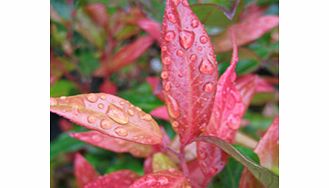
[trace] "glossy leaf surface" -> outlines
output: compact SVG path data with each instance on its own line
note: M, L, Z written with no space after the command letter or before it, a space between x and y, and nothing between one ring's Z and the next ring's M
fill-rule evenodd
M235 24L229 28L236 31L237 38L237 42L238 46L244 45L257 39L263 35L265 33L269 31L275 27L278 26L279 20L278 16L272 16L268 15L270 16L264 16L253 19L248 20ZM224 33L219 35L214 41L216 52L224 52L228 51L232 49L232 45L230 41L230 35L228 31Z
M97 179L98 175L99 176L97 172L93 167L82 155L78 154L75 155L74 166L74 172L77 184L79 188L82 188L87 184Z
M94 181L86 185L84 188L126 188L130 186L139 176L135 173L129 170L121 170L116 172L115 172L99 177Z
M88 94L85 94L67 97L51 98L50 103L50 110L53 112L89 129L95 130L107 135L143 144L159 144L162 140L162 134L160 128L150 115L145 113L139 108L134 106L126 100L109 94L99 93L92 93Z
M161 106L156 108L150 112L151 115L160 119L166 120L169 121L169 117L166 106Z
M150 145L139 144L135 142L127 141L122 139L109 136L101 133L97 131L87 131L89 132L74 133L70 133L70 136L79 140L90 144L104 149L119 153L126 152L130 152L133 156L138 157L147 157L152 151L152 149Z
M145 175L133 183L129 188L146 188L144 187L153 188L191 188L191 187L188 181L181 172L172 169L170 170L160 171L153 173Z
M219 78L217 85L217 89L212 115L209 124L205 127L204 134L218 137L230 143L234 142L233 141L243 115L243 108L244 106L239 92L236 88L234 83L236 78L235 68L238 61L238 53L236 44L233 32L232 34L232 41L235 45L233 52L230 66L226 70L224 74ZM198 142L197 149L198 157L201 169L205 175L209 180L217 173L222 170L227 160L226 154L221 151L221 149L211 144L202 142Z
M279 181L279 177L275 174L266 168L259 165L253 161L249 159L243 155L235 148L231 145L223 140L216 137L210 136L202 136L195 139L198 141L202 141L213 144L220 148L235 159L246 167L253 175L255 177L264 185L268 188L276 188L280 185L278 185Z
M186 0L181 1L167 0L164 18L162 28L162 47L161 45L162 55L163 71L161 75L163 82L164 93L167 107L173 127L180 136L181 141L183 145L187 144L200 133L200 127L204 126L208 123L210 116L216 89L217 74L217 63L210 40L205 30L199 20L194 14L190 8Z
M261 165L273 171L277 171L279 166L279 119L280 118L276 117L273 122L264 135L258 143L254 151L258 154L260 162ZM244 169L241 176L240 183L239 187L241 188L256 187L254 188L262 187L262 186L252 175L247 169Z

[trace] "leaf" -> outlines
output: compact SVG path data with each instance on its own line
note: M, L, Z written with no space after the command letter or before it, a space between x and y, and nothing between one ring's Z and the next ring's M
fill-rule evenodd
M150 36L144 36L139 38L133 42L127 45L122 48L114 55L113 59L107 59L104 61L102 66L97 70L95 74L98 76L106 75L110 73L115 72L125 66L133 62L137 59L151 46L153 42L153 38Z
M163 81L165 101L172 124L175 130L180 136L182 145L186 145L201 132L200 127L206 125L209 120L213 104L216 87L215 83L217 79L217 63L210 40L205 30L200 22L190 8L187 1L181 1L167 0L166 8L162 28L162 55L163 71L161 75Z
M133 156L138 157L147 157L152 151L152 149L150 145L139 144L134 142L128 141L118 138L108 136L97 131L87 131L89 132L75 133L70 133L69 135L74 138L92 145L111 151L119 153L128 152L132 154Z
M50 91L50 96L53 97L57 97L65 95L76 94L78 93L78 90L75 84L67 80L62 79L60 80L59 80L52 85L51 84Z
M138 26L144 30L151 36L156 40L157 40L159 44L161 43L160 39L161 35L161 27L159 23L152 20L148 18L142 18L137 21Z
M232 42L234 47L230 66L226 70L224 74L219 79L217 84L217 88L214 105L209 123L204 129L204 134L218 137L230 143L234 142L235 135L240 125L240 122L242 118L244 113L243 108L244 106L239 92L235 86L234 82L236 78L235 68L238 61L238 52L234 33L232 31ZM227 160L227 155L218 148L208 143L198 142L197 145L197 155L199 162L200 167L202 171L209 181L212 177L223 169Z
M147 187L154 188L191 188L188 181L181 172L173 169L169 169L171 170L159 171L154 173L148 174L145 175L134 182L129 188L143 188Z
M218 52L224 52L228 51L232 49L232 45L230 41L229 30L231 29L235 30L237 38L237 42L238 46L241 46L251 42L259 38L265 33L269 31L278 25L279 21L279 20L278 16L263 16L257 18L245 21L232 25L226 32L221 34L217 37L216 37L214 42L215 46L215 51Z
M201 170L201 169L199 165L199 162L196 158L195 160L189 161L187 164L189 171L189 178L191 182L192 187L195 188L202 188L207 187L209 177L207 179Z
M279 119L280 118L276 117L273 122L271 126L270 126L265 134L261 139L255 149L255 151L258 155L260 159L260 164L265 167L275 172L278 168L279 162L279 143L278 145L279 139ZM241 176L239 187L241 188L256 187L254 188L262 187L261 185L252 175L247 169L244 169Z
M100 26L106 29L108 27L109 21L109 15L107 13L106 6L104 4L100 3L94 3L92 4L88 4L85 8L86 12L92 19L95 22Z
M139 176L135 173L129 170L119 170L121 171L114 172L100 177L96 180L86 185L84 188L110 188L108 187L115 188L126 188L130 186Z
M113 83L106 79L100 86L99 88L100 92L105 93L111 94L115 95L117 92L117 86Z
M151 111L150 114L155 117L161 119L169 121L169 117L166 106L161 106L159 107L158 107Z
M64 153L74 152L79 150L83 148L85 145L85 144L72 138L65 133L62 133L57 139L51 142L50 147L50 160L52 160L61 154Z
M159 144L162 140L162 134L160 128L150 115L145 113L139 108L134 106L126 100L109 94L99 93L88 93L90 94L85 94L68 97L51 98L50 103L50 108L51 112L56 113L72 121L89 129L98 131L104 134L118 138L143 144Z
M155 172L161 171L164 170L174 169L178 169L178 168L174 162L166 155L164 153L158 152L153 155L152 164L152 171Z
M84 188L84 186L90 182L94 181L99 176L97 172L93 167L83 156L78 153L75 155L74 164L74 173L76 178L77 184L79 188Z
M148 83L151 87L154 95L158 97L161 101L164 101L164 98L162 90L162 86L159 78L157 77L150 77L152 76L146 78L146 79Z
M248 168L248 169L262 184L268 188L277 188L279 185L279 177L268 169L261 166L251 160L247 158L238 151L238 150L228 143L221 139L213 136L201 136L197 138L196 137L196 141L202 141L213 144L225 151L228 154L238 161L246 167Z

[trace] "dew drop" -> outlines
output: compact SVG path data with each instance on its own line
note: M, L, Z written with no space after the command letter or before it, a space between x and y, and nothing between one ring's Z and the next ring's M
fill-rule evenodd
M171 64L171 60L170 57L165 57L163 61L164 64L167 65Z
M127 124L129 120L127 115L123 110L123 109L115 105L111 104L110 104L109 108L109 112L107 114L111 119L120 124Z
M141 108L137 107L136 108L137 111L142 111Z
M168 31L165 35L165 40L169 42L174 39L175 35L176 34L172 31Z
M152 120L152 119L151 115L147 114L146 114L141 117L143 120L147 120L148 121Z
M164 90L168 92L170 90L171 86L170 82L166 82L164 85Z
M99 109L103 109L104 108L104 104L100 103L99 105L98 103L98 107Z
M87 121L90 123L95 123L97 119L96 118L95 116L91 115L87 117Z
M193 53L190 57L190 59L193 63L196 59L198 57L194 54Z
M176 54L179 56L183 56L184 54L185 53L181 50L177 50Z
M50 105L52 106L57 105L57 100L53 98L51 98L50 101Z
M200 37L200 41L203 45L204 44L208 42L208 37L203 35L203 36Z
M94 94L88 94L87 99L89 101L93 103L95 103L98 99L98 97Z
M134 115L134 111L132 109L128 109L128 114L132 116Z
M99 97L103 100L107 99L106 98L106 95L102 95Z
M180 124L176 121L175 120L172 124L173 128L177 128L179 125Z
M162 49L162 51L167 51L167 46L163 46Z
M202 60L202 61L199 68L200 71L205 74L212 74L214 70L214 68L212 64L208 59L206 59Z
M210 82L205 84L203 89L204 89L205 92L212 92L214 88L213 83Z
M62 100L64 100L68 97L64 96L61 96L60 99Z
M166 177L163 176L159 178L158 181L160 185L167 185L169 181L168 180Z
M183 75L180 71L178 74L179 77L183 77Z
M115 128L114 132L118 135L124 137L128 135L128 134L127 130L121 127L116 127L118 128Z
M180 115L179 108L176 100L170 95L167 96L168 102L167 100L168 104L167 102L168 107L168 111L169 115L173 118L178 118Z
M167 15L167 16L170 22L175 23L176 23L176 19L174 15L175 14L170 13L168 14Z
M167 79L168 77L168 72L167 71L163 71L161 74L161 78L163 79Z
M184 30L179 33L179 41L181 46L185 49L187 49L191 47L194 41L195 33L191 31Z
M101 125L100 123L101 128L106 129L110 129L112 126L110 121L105 119L101 121Z
M194 19L193 19L191 23L191 26L194 28L198 27L199 23L198 20Z

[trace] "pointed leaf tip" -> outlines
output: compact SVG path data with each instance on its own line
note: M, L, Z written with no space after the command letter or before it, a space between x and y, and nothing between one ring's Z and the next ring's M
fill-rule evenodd
M162 132L157 124L150 115L144 112L139 108L134 106L126 100L109 94L99 93L91 93L89 94L85 94L67 97L51 98L50 103L51 104L50 108L51 112L55 113L89 129L98 131L104 134L118 138L143 144L152 144L152 145L161 143L162 139Z
M74 164L74 173L76 178L77 184L79 188L82 188L87 184L95 180L99 176L97 172L93 167L83 156L78 153L75 155Z

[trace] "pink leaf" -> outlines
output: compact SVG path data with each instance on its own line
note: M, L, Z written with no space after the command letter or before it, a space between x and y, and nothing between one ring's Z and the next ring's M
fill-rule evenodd
M155 117L161 119L169 121L169 116L167 110L168 109L164 106L159 106L161 107L158 107L151 111L150 114Z
M98 178L94 181L86 185L84 188L126 188L130 186L139 176L135 173L129 170L120 170L100 177Z
M154 95L158 97L161 101L164 101L164 97L162 92L162 88L160 80L158 77L153 77L149 76L151 77L147 77L147 79L146 79L148 83L151 87Z
M93 167L91 164L89 164L87 160L81 155L77 153L75 156L74 165L74 173L76 178L77 184L79 188L83 188L88 183L93 181L99 176L97 172Z
M168 170L160 171L157 172L145 175L133 183L129 188L179 188L191 188L189 182L185 176L180 172L176 170L172 169Z
M260 164L265 167L272 170L276 170L278 168L279 164L279 119L280 118L276 117L273 122L271 126L270 126L265 134L261 139L257 145L255 149L255 153L257 153L259 157L260 161ZM244 169L241 176L239 186L241 188L247 188L251 187L256 188L263 188L262 184L258 182L254 176L246 169Z
M160 45L160 32L161 28L160 24L150 19L146 18L142 18L137 21L137 24L151 36L156 40L157 40Z
M50 103L50 108L51 112L56 113L72 121L89 129L98 131L104 134L118 138L143 144L158 144L162 142L162 134L160 128L150 115L145 113L139 108L134 106L126 100L109 94L99 93L88 93L90 94L85 94L67 97L51 98Z
M128 141L118 138L108 136L97 131L87 131L89 132L75 133L70 133L70 136L79 140L90 144L110 151L121 153L125 152L129 152L130 153L136 157L147 157L152 151L152 149L150 145L139 144L134 142Z
M182 145L186 145L194 138L200 134L200 127L205 126L208 122L211 114L216 88L215 83L218 75L216 58L209 38L205 30L197 17L191 9L187 1L167 0L164 18L162 28L162 55L163 71L161 75L163 81L163 85L166 104L174 130L180 135Z
M236 32L237 38L237 45L240 46L244 45L257 39L261 37L261 36L275 27L279 25L279 20L278 16L272 16L268 15L270 16L264 16L253 19L248 20L232 25L229 30L233 28ZM228 31L226 32L225 32L215 39L215 44L216 52L224 52L228 51L232 49L232 45L230 41L229 31Z
M238 61L238 51L235 38L233 32L231 34L232 42L234 47L230 66L226 70L224 74L219 78L217 85L217 89L212 115L210 121L204 131L205 135L215 136L220 138L230 143L232 143L235 137L236 132L240 125L241 120L244 112L243 110L244 106L239 92L235 86L235 81L236 77L235 68ZM227 156L222 150L215 146L211 144L203 142L197 142L197 150L198 158L201 170L208 179L208 181L217 173L223 169L227 160Z
M117 93L117 89L116 85L109 81L110 80L106 80L100 85L99 90L100 92L104 93L111 94L115 95Z
M199 165L199 161L197 159L189 162L187 164L189 171L189 178L191 182L192 187L195 188L202 188L207 187L208 179L210 178L206 178L201 169Z
M263 15L265 10L266 10L266 7L261 7L256 4L257 3L253 3L249 5L245 8L245 9L240 15L240 19L244 21L255 19L257 19L257 18L262 16Z

